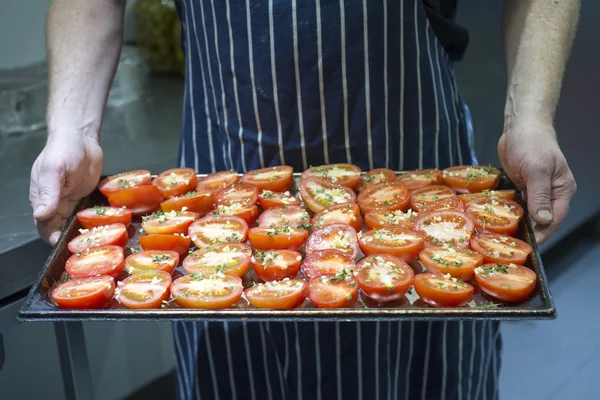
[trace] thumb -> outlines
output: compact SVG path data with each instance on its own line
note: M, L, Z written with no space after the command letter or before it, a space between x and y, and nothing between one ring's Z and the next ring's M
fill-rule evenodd
M39 221L43 221L52 217L57 211L60 199L63 182L63 177L56 169L49 167L44 167L38 175L37 186L38 190L37 197L37 203L33 205L33 217Z
M527 192L527 203L529 213L536 223L543 225L549 225L554 219L551 200L551 193L552 183L550 173L542 169L534 171L527 176L526 188Z

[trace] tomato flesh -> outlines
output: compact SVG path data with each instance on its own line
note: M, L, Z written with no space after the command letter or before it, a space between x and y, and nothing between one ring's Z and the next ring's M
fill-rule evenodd
M292 279L297 276L302 262L302 255L296 251L288 250L270 250L268 251L258 251L254 253L251 260L253 269L262 281L267 281L282 280L286 278Z
M506 302L519 302L528 298L535 289L537 276L535 272L530 269L520 265L495 263L493 264L485 264L480 267L475 269L475 278L478 284L484 292L493 297Z
M268 190L263 190L259 195L259 202L264 211L272 207L289 206L301 206L301 201L295 196L288 191L282 192L275 192Z
M281 250L285 249L292 250L297 250L301 248L308 236L308 230L301 228L293 228L288 226L283 228L263 228L259 227L251 228L248 233L248 238L254 250Z
M229 308L238 302L243 292L243 287L241 278L233 275L225 275L221 273L207 277L203 277L198 275L192 276L185 276L175 279L171 286L171 293L175 302L181 307L186 308L217 309L222 309Z
M232 187L223 189L215 194L215 206L223 205L228 206L237 203L241 204L243 206L248 206L255 205L258 201L258 188L255 186L247 184L240 184Z
M283 228L287 226L298 228L309 228L310 217L306 210L299 206L283 206L281 207L273 207L263 212L259 219L259 227L264 228Z
M61 284L52 291L52 298L61 308L70 309L99 309L107 307L112 300L115 290L115 283L113 277L103 275L102 276L83 278L77 278Z
M223 189L231 186L238 183L240 178L238 172L231 170L229 171L221 171L210 174L197 180L196 191L201 193L208 192L214 193Z
M112 224L111 225L101 226L90 229L80 229L80 234L69 242L68 247L72 253L78 253L90 248L112 245L121 246L125 246L129 239L126 226L120 223Z
M181 211L185 209L188 211L194 212L199 214L199 216L203 216L213 209L213 205L215 194L215 192L203 192L191 191L182 196L171 198L163 201L160 205L162 212Z
M468 202L465 207L467 215L472 219L479 230L512 236L518 231L520 221L523 216L524 212L523 208L515 201L498 198L481 198Z
M170 198L182 196L191 191L196 187L197 179L195 170L190 168L178 168L165 171L160 174L151 183L159 188L164 198Z
M141 225L144 231L149 234L186 234L190 225L200 217L197 213L186 211L171 211L166 213L161 211L158 211L149 216L142 217L143 221Z
M385 254L382 255L368 256L362 259L356 266L357 273L355 277L357 284L366 296L377 302L389 302L401 299L413 283L414 273L411 267L399 258Z
M354 202L356 199L356 195L352 189L341 185L334 184L326 180L315 178L311 178L302 180L299 190L302 198L310 210L316 213L327 207L342 203Z
M64 268L71 277L76 278L91 277L101 275L108 275L117 278L121 273L124 267L124 252L122 247L111 245L86 249L81 252L72 255L67 261Z
M361 230L363 223L359 208L356 203L344 203L340 204L336 204L321 211L314 216L311 222L313 230L317 230L331 224L338 223L346 224L352 226L357 232Z
M332 277L337 275L343 271L348 270L352 270L355 266L355 262L351 255L337 250L316 250L307 255L302 264L302 270L308 279L312 279L324 275Z
M163 200L163 196L158 188L152 185L147 186L133 187L122 190L110 196L108 199L110 205L116 207L125 207L132 210L133 216L139 216L151 213L159 209L160 205Z
M439 275L431 273L423 273L416 276L414 282L414 286L415 290L422 300L428 304L435 307L461 307L467 304L472 298L474 290L473 286L449 275Z
M242 219L235 216L206 216L191 224L188 230L191 239L197 247L202 248L206 246L221 243L238 243L246 241L248 232L248 224Z
M458 249L463 249L468 247L470 238L474 230L474 223L466 214L455 211L448 210L444 211L437 211L421 214L415 222L414 229L424 234L425 246L441 246L445 244Z
M318 178L316 179L322 179L330 182L334 184L344 186L352 189L356 188L359 183L361 171L359 167L351 164L332 164L326 165L312 167L304 171L301 176L302 180Z
M459 200L457 196L453 196L437 200L432 202L427 205L426 212L429 212L443 210L452 210L460 212L465 212L465 207L463 203Z
M532 250L531 246L524 241L504 235L489 233L481 233L472 237L470 243L473 250L481 254L485 263L505 263L524 264Z
M299 307L303 303L307 296L308 292L308 285L306 281L297 279L292 280L286 279L279 281L272 281L258 284L246 290L245 295L247 299L253 306L258 308L279 309L291 309Z
M312 233L308 239L306 246L306 253L309 254L314 251L331 249L340 251L349 255L354 259L358 258L359 251L358 240L356 231L351 226L344 224L331 224Z
M384 210L375 210L365 214L365 223L368 229L385 228L397 228L412 229L417 216L417 213L409 209L409 210L405 212L401 210L390 211Z
M91 229L100 226L109 225L117 223L121 223L127 227L130 225L132 218L132 211L128 209L106 206L94 206L94 207L79 211L77 215L78 220L84 229Z
M433 202L450 197L454 197L457 195L453 190L446 186L435 185L433 186L429 186L413 190L410 194L410 204L412 209L418 212L424 212L428 211L429 207Z
M144 271L129 277L119 284L117 290L118 295L116 297L120 303L131 309L153 309L160 308L163 302L167 300L170 293L168 289L172 281L171 275L166 272L157 270L155 271Z
M140 246L145 250L173 251L177 253L181 256L186 255L191 244L191 240L189 237L182 234L155 234L153 235L144 235L139 237Z
M442 247L429 247L422 250L419 254L419 258L425 267L432 272L443 275L449 274L451 276L465 281L469 281L473 279L473 272L475 268L480 266L483 262L483 258L480 254L466 249L458 251L450 247L446 248Z
M462 201L465 204L472 200L474 200L483 197L497 197L514 201L516 198L516 191L513 189L506 189L504 190L485 190L481 192L477 193L463 194L458 195L458 199Z
M134 274L157 271L163 271L172 275L179 262L179 255L177 252L170 250L145 250L143 251L134 253L128 256L125 260L125 268L129 274Z
M379 168L370 171L361 176L357 189L360 192L368 187L384 182L390 182L395 181L397 177L395 172L389 169L383 168Z
M374 185L362 191L358 196L357 201L362 211L365 213L379 209L380 210L394 211L395 210L405 210L409 204L409 192L404 184L397 182L386 182Z
M98 185L99 191L107 198L120 191L121 190L133 187L151 185L151 173L147 170L135 170L110 176L101 181Z
M358 241L360 249L366 256L382 254L388 254L396 257L408 263L414 262L418 255L419 251L423 248L424 242L422 234L415 231L398 228L385 228L368 231L359 235Z
M203 249L199 249L188 255L183 261L183 268L190 274L200 274L204 276L211 276L220 273L234 275L242 277L248 271L250 264L252 252L250 246L240 243L218 243Z
M497 187L500 181L501 174L499 170L493 167L479 166L456 166L448 168L443 171L443 179L446 184L459 193L473 193L494 189Z
M258 217L258 207L255 205L247 205L245 206L239 203L233 203L230 205L219 205L215 210L211 211L210 215L213 216L226 215L230 215L239 217L246 221L247 225L252 225Z
M265 168L247 172L242 178L243 183L255 186L260 190L269 190L275 192L282 192L288 190L291 185L293 173L293 168L289 166L277 166L273 167Z
M359 288L355 281L351 277L347 278L339 277L319 276L310 280L308 288L309 292L308 296L312 303L319 308L346 308L350 307L357 301Z
M434 169L426 169L422 170L418 170L409 172L403 174L398 177L397 181L402 183L410 190L418 189L429 186L435 185L439 185L443 184L442 173L440 170Z

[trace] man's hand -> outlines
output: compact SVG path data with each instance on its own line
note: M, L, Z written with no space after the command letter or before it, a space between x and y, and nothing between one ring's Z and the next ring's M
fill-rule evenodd
M39 234L46 241L54 245L58 239L66 219L70 216L77 202L83 197L91 193L97 185L101 173L103 160L103 154L97 139L82 135L50 136L45 147L34 163L31 174L29 199L33 210L33 214Z
M527 202L528 210L535 223L535 233L537 242L542 243L557 230L568 214L569 203L576 190L576 183L565 158L559 147L554 130L551 122L541 121L531 118L523 121L510 121L505 124L504 132L498 144L498 153L502 164L509 178L522 190Z

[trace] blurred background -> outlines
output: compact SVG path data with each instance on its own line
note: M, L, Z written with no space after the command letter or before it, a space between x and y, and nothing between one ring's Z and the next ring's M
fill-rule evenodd
M578 182L579 191L573 201L569 217L559 233L543 247L544 258L559 316L556 321L503 323L504 353L500 392L502 399L600 399L593 383L600 369L600 317L596 283L600 281L599 167L600 125L598 118L600 83L600 40L595 26L600 10L600 2L584 1L579 29L566 75L556 121L560 143ZM47 89L45 70L44 29L48 0L2 0L0 18L0 179L4 193L0 198L0 391L5 399L64 398L60 355L57 349L56 326L51 323L22 323L15 320L21 302L50 252L50 247L38 240L27 199L30 168L45 142L44 113ZM105 154L104 175L143 167L156 172L175 166L181 118L184 60L180 48L180 28L172 0L129 0L126 21L126 42L104 121L101 139ZM174 389L171 326L167 323L90 322L83 325L96 399L108 399L162 397L171 398ZM500 28L502 1L461 0L459 4L458 21L469 29L471 40L465 59L456 65L461 94L471 108L476 136L476 152L480 162L499 165L495 147L502 130L504 103L505 73ZM130 157L131 143L137 146L135 157Z

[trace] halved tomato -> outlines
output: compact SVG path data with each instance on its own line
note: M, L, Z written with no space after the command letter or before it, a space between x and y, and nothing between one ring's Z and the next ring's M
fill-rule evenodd
M149 234L176 234L174 233L186 234L190 225L200 217L197 213L187 211L171 211L166 213L162 211L158 211L148 216L141 217L143 221L141 225L144 231Z
M484 292L493 297L503 301L512 302L519 302L528 298L535 288L537 276L535 272L530 269L520 265L495 263L493 264L485 264L475 269L475 278L478 284Z
M442 210L452 210L462 212L466 211L465 210L464 204L459 200L457 196L451 196L453 197L448 197L434 201L428 204L426 211L427 212Z
M331 249L340 251L349 255L354 259L358 258L359 252L357 233L350 225L342 224L331 224L312 233L308 239L306 246L306 254L310 254L314 251Z
M332 164L326 165L312 167L304 171L301 176L302 180L318 178L316 179L323 179L332 183L353 189L356 188L359 182L361 171L359 167L351 164Z
M244 184L239 184L232 187L220 190L215 196L215 206L224 205L230 205L236 203L246 206L255 205L258 200L258 188L252 185Z
M128 256L125 260L125 268L129 274L136 274L148 271L163 271L167 273L172 274L179 262L179 255L177 252L169 250L145 250L143 251L134 253Z
M214 309L223 309L232 307L240 298L243 292L243 288L242 279L237 276L218 273L209 277L205 277L201 275L191 275L180 277L173 281L170 289L174 300L180 307L189 308Z
M217 216L230 215L239 217L245 220L248 225L252 225L258 217L258 209L256 205L247 205L245 206L240 203L233 203L230 205L221 205L217 206L217 208L210 212L210 216Z
M432 272L444 275L449 274L453 277L465 281L469 281L473 279L473 273L474 269L483 263L483 258L480 254L467 249L461 250L456 250L450 247L429 247L422 250L419 254L419 258L425 267Z
M115 290L115 284L114 279L110 276L102 275L102 276L74 279L61 284L52 291L52 298L61 308L72 309L99 309L107 307L112 300Z
M383 228L392 228L394 227L408 229L412 229L414 225L414 222L418 214L410 209L404 213L402 210L389 211L383 210L375 210L365 214L365 223L368 229Z
M496 190L490 190L488 189L481 192L477 193L462 194L458 195L458 199L462 201L465 204L470 201L483 197L497 197L506 199L511 200L515 200L516 196L516 192L514 189Z
M155 211L160 208L160 205L163 200L163 197L159 189L156 186L150 185L145 186L133 187L121 190L108 198L109 204L114 207L125 207L132 210L133 216L141 216Z
M86 249L110 245L125 246L128 241L127 227L120 223L117 223L109 225L101 226L90 229L79 229L80 234L69 242L68 247L72 253L79 253Z
M304 301L308 293L308 285L306 281L298 279L291 280L286 278L280 281L272 281L258 284L246 290L245 295L248 300L253 306L258 308L281 309L291 309L300 306Z
M177 211L181 211L185 208L188 211L199 213L199 216L203 216L213 209L213 205L215 194L215 192L203 192L191 191L182 196L170 198L162 202L160 206L163 212Z
M449 197L456 197L456 194L453 190L446 186L436 185L432 186L429 186L411 191L410 196L410 204L412 209L418 212L428 211L429 206L434 202Z
M221 171L210 174L204 177L199 178L197 181L196 191L201 193L208 192L216 192L220 190L231 186L238 183L240 178L238 172L231 170L227 170L225 171Z
M407 208L409 204L409 191L401 182L386 182L374 185L362 191L359 195L357 201L362 211L366 213L377 209L390 211L399 210L403 210Z
M419 252L423 247L424 243L422 234L415 231L399 228L383 228L372 230L358 234L358 240L359 246L365 255L370 255L387 254L392 255L408 263L415 262Z
M311 279L309 283L309 292L308 297L314 305L320 308L344 308L351 307L356 301L358 297L358 286L353 278L351 271L345 271L335 277L325 276L321 276Z
M443 171L443 176L444 182L458 193L473 193L480 192L487 189L494 189L499 185L501 174L499 170L491 166L457 166L448 168Z
M266 281L281 280L287 278L293 279L297 276L299 271L302 260L301 254L296 251L288 250L271 250L267 251L258 251L254 253L251 260L253 269L262 281Z
M283 166L270 167L251 171L242 176L242 183L249 184L255 186L261 190L269 190L275 192L282 192L289 189L292 181L293 171L292 167L283 165Z
M415 222L414 229L424 234L425 246L441 246L445 244L458 249L463 249L468 247L470 239L474 230L474 223L468 216L460 212L449 210L444 211L437 211L421 214Z
M361 176L357 189L360 192L369 187L379 183L386 182L390 182L396 180L396 173L390 169L382 168L378 168L370 171Z
M343 203L354 202L356 199L356 195L353 190L347 187L331 183L322 179L313 178L309 179L304 179L301 183L299 190L302 197L308 208L315 213L333 205Z
M524 264L532 249L530 245L523 241L512 237L498 234L488 233L481 233L472 237L470 243L472 249L482 255L484 262L489 263Z
M316 230L335 223L340 223L352 226L358 233L362 228L362 220L359 207L356 203L343 203L334 205L323 210L316 214L311 221L313 230Z
M355 262L351 255L337 250L317 250L319 251L314 251L307 255L302 264L302 270L308 279L312 279L316 277L324 275L332 277L346 270L352 270L355 266Z
M159 188L164 198L170 198L182 196L196 188L197 180L195 169L190 168L176 168L174 169L170 169L159 174L151 183Z
M281 192L275 192L268 190L263 190L259 195L259 202L264 211L273 207L288 205L301 206L301 201L296 196L292 195L289 191Z
M414 273L411 267L399 258L385 254L380 255L368 256L362 259L356 266L355 278L360 288L366 296L377 302L388 302L398 300L403 297L412 284L414 277Z
M77 213L78 222L86 229L91 229L95 227L113 224L116 223L121 223L127 227L130 225L132 218L132 213L130 209L105 206L93 206L95 207L82 210Z
M140 246L145 250L158 250L163 251L170 250L176 252L181 256L187 254L192 240L187 236L183 234L155 234L153 235L144 235L139 237Z
M482 198L473 200L466 204L466 214L474 221L477 228L486 231L513 236L517 231L519 226L519 222L523 216L524 212L523 208L515 201L498 198Z
M210 276L220 272L226 274L236 275L242 277L248 271L250 264L252 252L250 246L240 243L219 243L202 249L199 249L189 254L183 261L183 266L186 271L191 274L200 274L204 276Z
M153 271L144 271L131 276L118 283L117 293L116 297L119 302L129 308L134 309L153 309L160 308L163 302L167 300L170 294L169 287L172 283L172 279L169 273L158 270Z
M259 222L259 226L262 228L283 228L287 226L306 229L310 228L310 217L306 210L299 206L283 206L279 207L273 207L265 211L260 215Z
M449 275L441 275L430 273L423 273L416 276L414 282L414 288L418 295L428 304L435 307L461 307L467 304L472 298L474 290L473 286Z
M188 230L191 239L197 247L201 248L218 243L238 243L246 241L248 232L248 225L243 219L235 216L206 216L191 224Z
M422 170L411 171L406 173L399 176L397 180L402 183L410 190L422 188L428 186L435 185L439 185L443 184L442 173L439 169L426 169Z
M288 226L281 228L269 228L255 227L250 229L248 233L248 238L252 246L256 250L270 250L279 249L297 250L301 248L308 236L308 230L301 228L295 228Z
M140 186L151 185L151 173L147 170L135 170L110 176L102 180L98 185L99 191L107 198L121 190Z
M103 275L108 275L117 278L121 273L124 267L124 252L122 247L110 245L90 249L86 249L79 253L73 254L67 261L65 265L65 269L70 276L74 278L79 278Z

